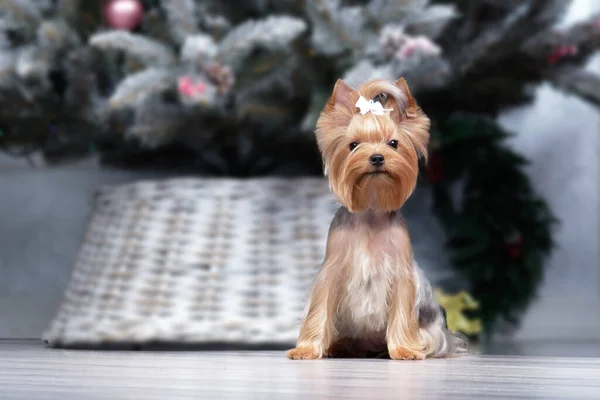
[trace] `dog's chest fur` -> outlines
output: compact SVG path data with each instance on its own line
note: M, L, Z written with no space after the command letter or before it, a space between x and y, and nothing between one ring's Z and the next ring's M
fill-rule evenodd
M397 274L402 254L401 244L398 239L402 236L403 224L394 216L352 215L347 217L349 223L341 227L337 234L341 236L341 242L345 244L344 248L347 252L344 265L344 281L341 286L342 294L338 308L339 332L341 336L365 338L384 335L387 323L388 313L388 295Z

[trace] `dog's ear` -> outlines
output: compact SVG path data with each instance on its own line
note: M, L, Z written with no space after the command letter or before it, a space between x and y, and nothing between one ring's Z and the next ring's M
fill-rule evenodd
M405 112L407 118L413 118L417 117L418 113L419 107L416 102L410 91L406 80L402 77L395 82L395 86L399 88L405 96L406 100L406 108Z
M399 78L394 84L402 93L404 97L404 102L405 106L404 115L399 121L399 123L403 124L406 130L410 132L413 144L419 155L420 155L427 159L427 149L429 138L430 120L421 109L412 95L404 78ZM395 118L393 114L391 118Z
M336 105L342 106L351 111L355 108L355 91L341 79L338 79L334 87L333 92L326 105L325 110L326 112L330 112L334 109Z

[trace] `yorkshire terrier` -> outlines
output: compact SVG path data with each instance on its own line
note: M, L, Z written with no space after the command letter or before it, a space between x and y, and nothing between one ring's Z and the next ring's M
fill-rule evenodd
M435 302L430 283L414 260L409 234L399 210L415 189L419 168L419 157L426 159L429 136L430 120L416 103L403 77L394 83L382 80L370 80L355 90L339 79L316 125L316 137L332 192L341 204L330 226L324 262L312 286L296 346L286 353L290 359L317 359L327 357L387 357L397 360L419 360L431 357L449 357L466 351L467 342L463 336L448 331L441 307Z

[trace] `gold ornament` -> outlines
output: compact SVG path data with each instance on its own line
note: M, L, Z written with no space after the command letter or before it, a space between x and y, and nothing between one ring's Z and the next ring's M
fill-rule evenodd
M436 300L446 311L446 317L448 328L455 332L460 332L469 335L474 335L480 333L482 329L481 322L479 319L470 319L465 316L463 311L471 310L475 310L479 308L479 304L467 291L461 291L453 295L447 294L437 287L434 292L434 296Z

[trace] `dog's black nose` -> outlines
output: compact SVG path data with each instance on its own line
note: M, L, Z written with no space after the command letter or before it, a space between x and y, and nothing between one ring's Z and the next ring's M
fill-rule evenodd
M370 157L370 163L375 166L381 166L384 162L384 156L380 154L375 154Z

